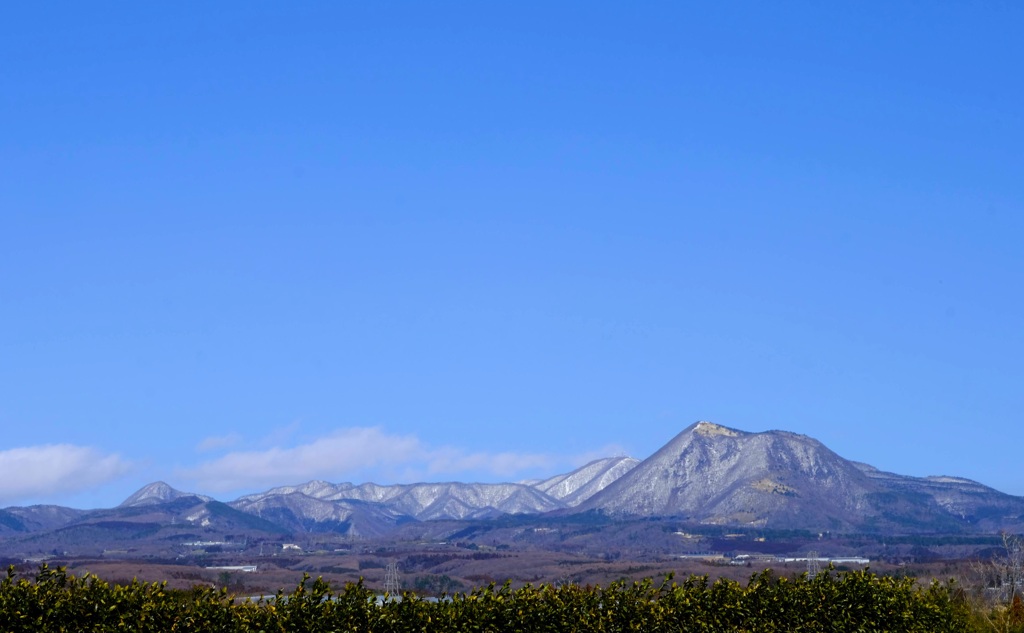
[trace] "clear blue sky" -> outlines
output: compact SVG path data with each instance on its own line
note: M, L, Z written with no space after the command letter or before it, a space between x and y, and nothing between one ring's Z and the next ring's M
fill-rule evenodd
M783 429L812 435L845 457L909 475L954 474L1024 495L1024 72L1024 6L1017 2L385 3L17 3L0 9L0 431L0 504L112 505L154 479L228 500L243 492L308 481L514 480L552 475L609 452L644 458L698 418L749 431Z

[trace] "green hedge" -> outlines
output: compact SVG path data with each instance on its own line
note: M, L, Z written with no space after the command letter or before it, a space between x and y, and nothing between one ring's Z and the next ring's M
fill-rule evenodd
M0 585L0 631L37 633L42 631L95 632L117 631L304 632L349 631L383 633L431 632L458 633L510 632L539 633L658 631L713 632L743 631L758 632L837 632L872 631L941 633L967 631L970 614L950 584L935 583L923 589L912 579L881 576L865 571L820 574L814 578L785 579L766 572L753 576L745 586L733 581L694 576L680 582L615 582L605 588L528 586L517 589L493 585L439 601L423 600L412 594L380 602L373 591L359 583L346 585L335 593L324 580L305 578L293 592L260 602L238 601L224 591L198 587L190 591L173 591L158 583L111 585L94 576L72 577L63 568L53 569L43 566L34 581L16 578L12 567Z

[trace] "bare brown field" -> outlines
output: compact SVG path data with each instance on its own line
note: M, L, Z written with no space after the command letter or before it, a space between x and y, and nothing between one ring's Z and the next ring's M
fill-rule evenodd
M121 584L136 579L146 582L166 582L169 588L187 589L197 585L218 587L225 586L233 593L245 596L274 594L278 591L291 592L305 574L326 579L335 587L361 580L370 588L383 591L387 564L398 564L402 588L426 595L464 591L491 583L500 584L509 581L514 586L548 584L606 585L617 580L663 579L671 574L678 578L697 575L743 581L769 567L782 576L797 576L807 569L802 563L731 565L710 559L666 557L662 559L637 561L620 560L609 561L594 557L542 551L472 552L430 549L386 553L353 553L311 554L291 557L271 556L257 559L219 560L216 565L172 564L133 560L75 559L49 561L50 566L63 565L75 576L91 573L106 581ZM924 580L962 577L967 568L966 563L956 561L908 565L874 564L869 568L877 573L915 576ZM222 565L257 565L256 572L217 569ZM21 573L31 575L36 567L26 563L18 566Z

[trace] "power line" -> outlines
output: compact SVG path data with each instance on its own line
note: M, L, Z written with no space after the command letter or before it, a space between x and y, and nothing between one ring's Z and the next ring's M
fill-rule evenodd
M399 596L401 592L401 588L397 562L390 562L387 567L384 584L384 593L390 596Z
M809 551L807 554L807 576L809 580L815 578L820 571L819 553L816 551Z

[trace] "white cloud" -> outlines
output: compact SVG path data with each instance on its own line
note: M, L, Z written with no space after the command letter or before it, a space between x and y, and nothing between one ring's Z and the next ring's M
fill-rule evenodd
M315 479L342 481L369 471L390 474L400 473L408 482L421 477L454 476L462 474L484 474L508 478L525 471L554 468L558 464L570 461L543 454L504 452L497 453L469 452L450 446L435 448L427 446L415 436L390 434L376 427L354 427L340 430L330 435L295 447L233 452L181 472L182 477L194 481L203 491L220 492L267 486L293 484Z
M225 491L260 485L278 485L320 478L329 478L349 471L401 463L412 459L421 449L417 439L410 436L387 435L377 428L349 428L296 447L232 452L183 472L184 477L196 481L204 490Z
M116 454L104 454L94 448L65 444L16 448L0 451L0 502L5 504L34 497L48 497L84 491L113 480L128 472L131 465Z

